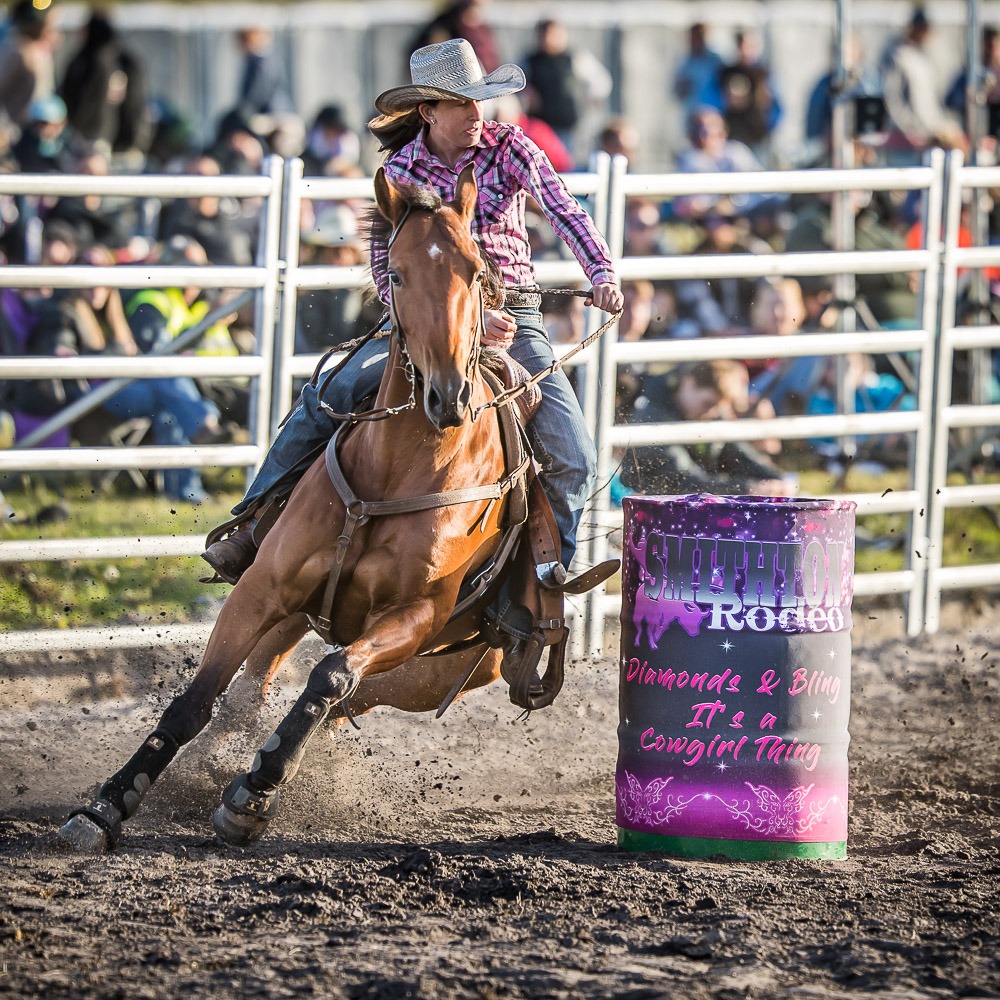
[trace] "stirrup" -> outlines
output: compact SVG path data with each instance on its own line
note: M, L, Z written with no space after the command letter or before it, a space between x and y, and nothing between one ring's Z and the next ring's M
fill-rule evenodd
M538 668L546 643L545 635L536 628L527 641L523 641L521 660L505 670L506 656L500 672L510 686L509 697L513 704L524 709L526 714L551 705L562 688L564 677L565 652L569 631L564 625L554 643L549 644L549 657L543 674L539 677Z

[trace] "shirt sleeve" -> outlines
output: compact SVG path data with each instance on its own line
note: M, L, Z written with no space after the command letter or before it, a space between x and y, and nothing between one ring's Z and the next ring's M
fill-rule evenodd
M536 144L522 134L514 134L511 138L510 168L513 179L532 195L557 234L572 252L592 285L609 282L617 283L608 246L596 227L592 219L568 190L548 159Z

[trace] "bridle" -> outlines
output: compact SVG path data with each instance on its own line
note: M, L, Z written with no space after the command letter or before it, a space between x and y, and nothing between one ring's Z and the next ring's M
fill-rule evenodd
M317 405L335 420L350 422L382 420L416 408L417 385L421 378L413 363L406 344L405 332L397 310L393 280L389 281L389 306L374 328L362 338L347 345L339 345L324 354L317 366L311 381L317 388ZM357 352L371 340L395 335L403 363L403 368L410 387L409 397L405 403L390 407L378 407L367 411L340 413L332 409L322 398L329 383ZM478 294L475 323L472 330L473 346L466 369L466 382L471 381L480 359L482 335L485 330L485 300L482 281L482 269L473 278ZM319 385L318 376L328 357L346 347L350 348L348 355L328 373ZM412 210L412 205L408 203L402 217L392 231L387 242L387 249L391 249ZM390 322L389 330L382 329L387 318Z

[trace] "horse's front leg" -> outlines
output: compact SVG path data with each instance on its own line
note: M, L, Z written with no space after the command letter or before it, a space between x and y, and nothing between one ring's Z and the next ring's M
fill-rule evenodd
M236 776L226 789L213 818L216 831L224 841L235 846L245 846L260 838L276 812L279 800L279 788L290 781L297 772L309 740L328 718L334 706L344 703L358 687L364 677L394 668L416 654L435 627L441 627L441 602L425 598L408 605L395 607L370 623L363 636L348 646L334 648L315 665L311 672L305 689L291 710L258 752L248 773Z
M174 758L181 747L192 740L210 721L214 703L261 638L278 622L288 617L288 609L276 601L270 588L255 587L248 575L231 593L223 606L199 668L188 687L172 701L161 717L158 724L127 763L102 786L96 798L72 815L59 831L59 840L76 850L93 853L102 852L114 846L121 832L121 823L135 814L145 795Z

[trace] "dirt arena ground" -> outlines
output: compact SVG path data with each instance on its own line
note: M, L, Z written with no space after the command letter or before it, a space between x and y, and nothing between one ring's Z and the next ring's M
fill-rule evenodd
M257 735L194 743L154 789L113 855L81 858L58 851L53 836L64 815L130 755L195 662L194 649L15 658L0 666L0 995L13 997L190 998L311 996L344 998L657 997L1000 997L1000 632L994 607L952 610L946 631L916 640L903 638L899 612L855 607L849 860L742 863L623 853L615 846L613 780L617 746L617 655L574 663L557 705L520 723L500 686L470 696L439 721L381 710L361 720L363 732L336 731L315 741L268 837L247 852L226 849L214 840L209 818L223 784L250 761ZM286 701L298 692L289 683L279 693Z

